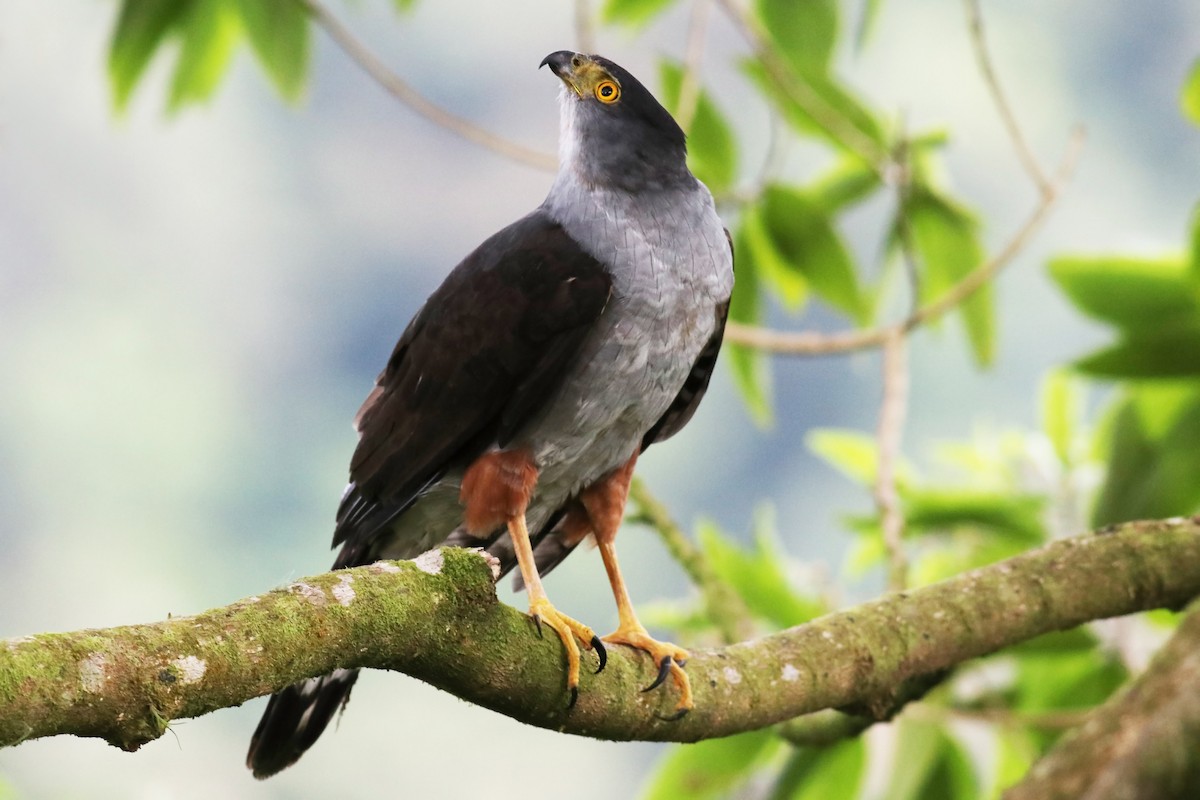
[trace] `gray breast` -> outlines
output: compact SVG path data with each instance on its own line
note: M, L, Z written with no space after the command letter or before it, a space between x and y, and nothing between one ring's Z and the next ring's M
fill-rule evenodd
M697 181L671 191L630 194L585 187L561 173L543 206L587 252L612 268L613 297L556 395L548 399L543 413L517 434L512 446L529 446L540 468L539 481L526 515L529 530L538 531L571 496L627 461L639 447L642 438L674 400L716 325L715 308L729 298L733 282L732 257L708 190ZM451 472L423 495L420 501L397 521L398 534L385 547L380 557L408 558L439 543L462 522L462 508L458 501L459 472ZM454 534L465 541L470 538L460 529Z
M640 445L641 438L672 402L716 326L715 307L728 299L732 286L732 261L723 228L706 187L693 180L683 186L635 194L586 186L560 175L543 206L591 256L611 267L614 287L610 304L573 370L543 416L521 436L532 445L543 472L538 491L549 502L559 502L627 460Z

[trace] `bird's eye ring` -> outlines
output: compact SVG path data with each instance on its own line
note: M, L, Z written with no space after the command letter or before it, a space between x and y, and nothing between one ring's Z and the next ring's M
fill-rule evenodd
M596 85L594 92L596 99L603 103L610 104L616 102L620 96L620 88L613 80L603 80Z

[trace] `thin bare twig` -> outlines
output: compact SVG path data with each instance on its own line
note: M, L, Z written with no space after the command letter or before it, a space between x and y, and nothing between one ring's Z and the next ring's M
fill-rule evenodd
M390 69L317 0L297 0L338 46L377 83L396 99L433 123L512 161L539 169L553 172L557 170L557 158L506 139L489 130L444 109L429 100Z
M700 94L700 68L703 58L706 43L708 26L711 18L711 0L695 0L692 6L677 109L676 120L685 132L690 131L698 105Z
M576 45L581 52L590 53L595 52L595 41L593 21L589 0L574 0L574 18Z
M635 476L630 485L629 499L633 506L628 521L647 525L657 533L671 555L682 567L692 582L701 592L707 612L726 643L731 644L750 639L755 633L755 627L749 610L741 598L713 570L703 553L694 546L665 509L649 491L641 480Z
M729 322L725 332L726 341L780 354L807 356L836 354L881 346L895 330L908 332L941 316L958 305L991 280L1019 253L1044 222L1074 168L1083 140L1083 130L1078 128L1071 135L1065 155L1055 175L1031 212L1002 248L939 298L923 306L901 322L873 329L832 334L781 331Z
M781 171L785 160L786 150L786 138L783 134L783 122L775 109L770 108L768 123L768 138L761 164L755 177L747 186L730 190L714 196L719 208L723 211L729 208L736 208L754 203L760 199L763 193Z
M982 12L979 0L964 0L968 18L968 23L972 44L981 72L1003 124L1012 142L1016 154L1024 169L1038 188L1039 192L1044 195L1053 190L1050 181L1038 162L1016 120L1015 116L1001 87L987 47Z
M900 126L903 133L899 138L893 157L896 177L894 181L897 209L895 220L897 238L909 289L910 314L916 314L920 308L920 293L921 283L917 252L909 212L912 197L913 175L911 140L907 137L907 126L902 122Z
M894 329L884 341L882 359L882 392L877 430L877 471L871 492L879 515L881 536L887 555L887 584L890 591L903 591L908 585L909 563L903 542L905 518L900 506L896 474L907 410L909 383L907 352L907 332ZM920 273L917 266L917 253L909 217L912 186L911 154L907 135L901 135L894 156L898 177L895 182L896 204L896 232L909 289L910 315L920 309Z
M888 554L888 588L893 591L902 591L907 587L908 561L902 542L905 521L899 502L896 481L896 470L907 407L909 384L906 332L892 329L883 346L882 385L883 389L877 433L878 469L872 492L880 515L883 542Z

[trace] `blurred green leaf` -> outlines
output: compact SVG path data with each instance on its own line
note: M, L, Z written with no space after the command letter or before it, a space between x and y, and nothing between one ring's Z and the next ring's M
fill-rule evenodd
M644 800L678 800L683 797L692 800L724 797L747 778L752 769L780 746L781 741L769 728L724 738L673 746L662 760L648 788L642 796Z
M1033 764L1041 754L1041 750L1028 730L1017 726L1005 725L996 727L997 745L996 750L997 764L994 791L988 796L999 797L1001 791L1008 789L1024 778Z
M908 148L911 156L920 159L931 158L949 143L950 137L949 132L942 128L935 128L913 135L908 141ZM921 175L925 176L924 183L933 183L933 173L939 171L932 168L931 163L923 162Z
M1184 116L1194 124L1200 127L1200 57L1193 62L1188 76L1185 81L1180 99L1181 107Z
M1190 224L1190 256L1192 276L1194 280L1200 278L1200 201L1193 208Z
M744 252L753 263L755 273L789 312L798 312L806 303L809 293L808 282L803 273L798 269L778 250L764 219L761 205L749 205L744 208L740 221L741 244L738 255Z
M1144 613L1141 617L1153 626L1160 629L1173 630L1177 628L1183 617L1186 612L1167 609L1154 609Z
M783 91L769 75L761 63L755 59L743 63L743 69L760 90L783 114L785 120L802 136L820 138L849 153L855 153L859 158L872 155L861 151L853 137L864 137L881 151L888 148L883 127L864 103L848 88L831 76L820 75L788 76L797 83L792 92Z
M836 0L806 0L798 3L793 0L757 0L754 9L765 31L791 66L803 74L826 72L829 68L838 37L838 5Z
M1043 379L1041 389L1041 427L1052 445L1061 464L1068 465L1072 462L1072 444L1077 433L1083 409L1082 394L1078 381L1066 371L1061 369L1053 370Z
M713 629L713 623L708 614L695 603L683 603L675 601L653 601L638 603L638 615L643 624L652 629L658 628L673 631L677 635L682 634L699 635Z
M737 157L735 140L724 117L706 92L701 90L697 99L695 110L688 133L688 160L693 172L715 194L723 194L730 190L736 178L737 168ZM678 114L683 72L681 65L665 61L659 66L664 89L664 103L673 113Z
M1016 463L1024 460L1029 449L1030 434L1014 430L997 433L987 433L981 429L967 439L960 441L948 440L934 444L933 455L937 463L945 466L962 475L964 482L970 485L992 487L1013 485L1014 469L1020 469Z
M949 179L942 152L949 141L949 132L944 129L932 129L910 136L904 143L909 167L912 175L911 182L915 185L929 190L946 184Z
M794 747L767 800L850 800L858 796L864 775L866 763L866 746L863 737L853 737L824 748Z
M1085 651L1033 653L1022 651L1016 655L1017 676L1013 686L1013 708L1020 712L1051 712L1091 708L1107 700L1130 676L1117 657L1097 647ZM1028 732L1040 749L1048 746L1062 734L1057 731L1032 729Z
M974 800L980 796L981 781L973 763L965 750L953 737L946 735L947 744L927 784L927 791L921 795L922 800L935 800L940 797L950 800Z
M785 762L768 795L766 800L793 800L806 780L811 776L826 750L821 748L805 747L793 747L788 753ZM857 741L856 739L846 741Z
M233 51L241 33L237 18L225 0L194 0L185 15L179 19L183 41L173 77L167 106L174 111L186 103L206 100L212 95L229 65Z
M1200 390L1193 384L1179 385L1139 385L1126 391L1116 403L1105 429L1108 470L1093 511L1092 523L1097 526L1144 518L1159 518L1192 513L1200 504L1200 449L1195 445L1200 439Z
M882 0L864 0L862 4L862 10L855 38L856 49L863 50L873 33L883 5Z
M1196 278L1183 258L1142 258L1108 255L1091 256L1061 256L1052 260L1049 266L1050 274L1067 296L1083 313L1127 331L1154 331L1167 322L1195 319L1198 311Z
M1098 646L1099 640L1087 627L1079 627L1065 631L1047 633L1017 644L1004 651L1007 656L1016 655L1047 656L1089 652Z
M295 0L236 0L236 5L253 48L263 67L281 95L288 100L297 100L302 90L307 76L311 47L309 18L303 6Z
M812 289L832 306L844 312L859 324L865 324L871 316L871 304L860 288L852 258L827 214L805 194L796 190L779 186L771 186L764 191L762 209L763 221L775 248L791 267L801 272Z
M393 0L393 4L397 11L404 13L408 12L415 8L417 4L417 0Z
M725 356L733 371L735 382L753 420L762 427L771 423L772 415L769 363L763 350L729 343L725 348ZM729 318L734 321L753 325L759 322L761 313L760 272L753 246L747 236L745 225L741 225L734 237L735 263L736 278L729 311Z
M156 51L179 20L190 12L196 0L124 0L113 34L109 51L108 70L114 93L114 104L119 112L126 107L133 90Z
M938 724L902 717L898 722L898 750L894 759L899 768L892 771L888 789L884 797L888 800L975 800L979 795L979 782L970 761L959 744Z
M620 24L635 28L643 27L673 4L676 0L606 0L600 14L601 20L606 24Z
M1200 377L1200 320L1180 325L1165 324L1160 330L1132 333L1115 344L1080 359L1075 364L1076 368L1093 376L1118 379L1147 379Z
M1037 544L1045 540L1046 532L1042 522L1042 513L1046 502L1043 496L1006 491L992 491L977 489L941 488L909 488L901 492L909 534L947 533L963 527L1004 535L1026 544Z
M997 563L1015 556L1028 549L1028 545L1016 539L977 536L961 537L920 552L914 557L910 581L913 586L923 586L930 585L981 567Z
M984 252L978 237L978 223L972 213L926 186L920 185L914 188L906 204L908 224L914 246L924 265L921 281L921 297L924 305L938 299L984 262ZM965 325L976 361L981 365L991 364L994 353L995 325L992 284L987 283L959 305L958 310Z
M1163 383L1141 384L1134 387L1131 393L1134 399L1133 406L1140 429L1147 437L1156 440L1166 439L1173 435L1181 421L1194 411L1200 389L1193 382L1167 382Z
M835 162L834 166L815 178L805 190L817 206L828 215L835 215L847 207L861 202L882 187L878 173L859 158L848 156L842 156Z
M760 514L756 520L754 544L750 549L743 548L724 536L716 526L710 523L702 523L698 529L698 538L702 548L719 577L731 586L742 598L752 613L780 628L786 628L809 620L825 612L823 606L814 600L803 598L794 591L782 568L787 561L768 521Z
M805 437L805 443L809 450L854 481L867 486L873 486L878 472L878 444L874 437L855 431L843 429L820 428L809 431Z
M859 578L872 569L883 563L887 555L887 551L883 541L882 532L878 516L848 515L843 518L843 524L855 533L855 538L847 554L843 568L845 573L852 578Z

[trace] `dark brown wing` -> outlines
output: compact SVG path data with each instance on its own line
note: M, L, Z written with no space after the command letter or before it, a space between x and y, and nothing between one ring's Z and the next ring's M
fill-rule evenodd
M431 296L406 329L356 420L361 439L350 464L351 482L339 508L333 545L345 543L338 567L370 558L375 538L430 485L454 465L465 465L495 441L504 446L556 388L571 366L581 344L605 308L611 291L611 277L602 264L586 253L545 212L537 211L492 236L466 258Z

